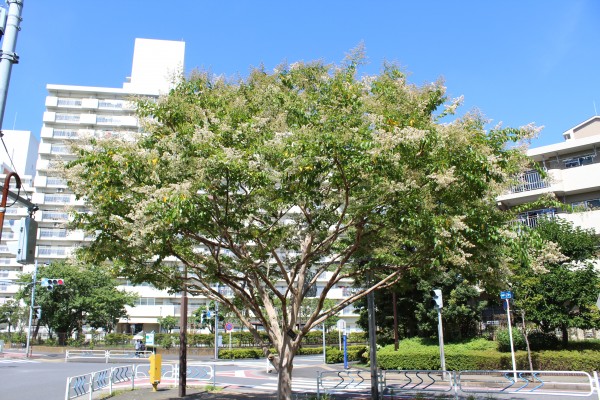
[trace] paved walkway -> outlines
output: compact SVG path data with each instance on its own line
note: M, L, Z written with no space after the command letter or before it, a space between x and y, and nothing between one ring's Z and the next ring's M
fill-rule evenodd
M207 392L203 389L191 388L187 388L184 399L189 400L217 400L222 399L233 400L252 399L256 400L263 399L265 400L276 399L274 393L271 397L268 393L249 392L229 391L225 389L218 392ZM113 398L116 400L173 400L180 399L178 388L159 388L157 392L153 392L151 388L141 388L131 391L118 392Z

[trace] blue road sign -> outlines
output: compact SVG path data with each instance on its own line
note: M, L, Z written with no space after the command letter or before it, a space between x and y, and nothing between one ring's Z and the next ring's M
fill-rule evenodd
M500 298L503 299L511 299L512 297L512 292L510 291L502 291L500 294Z

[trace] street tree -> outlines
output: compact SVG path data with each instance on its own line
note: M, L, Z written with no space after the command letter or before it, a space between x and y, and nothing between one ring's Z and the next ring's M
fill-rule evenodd
M422 337L427 338L437 337L438 331L438 317L437 310L433 307L432 292L433 288L442 289L444 306L442 310L443 324L446 341L458 341L474 337L479 333L479 323L481 319L481 311L487 302L481 300L480 290L471 283L450 271L439 276L426 279L407 276L395 286L376 292L375 297L375 302L377 334L377 343L385 345L395 342L394 323L394 293L396 300L396 316L398 328L398 338ZM358 302L356 306L360 311L358 323L364 331L368 332L367 302L363 299Z
M157 321L161 328L171 333L172 329L173 330L177 325L178 327L179 319L173 316L168 315L168 316L163 317L159 317Z
M102 328L107 332L111 332L120 318L126 316L126 305L132 306L137 296L117 289L117 282L111 276L106 269L97 265L83 264L70 260L39 266L37 278L60 278L64 280L64 285L56 286L51 290L41 286L40 279L36 282L35 304L42 309L41 317L38 321L38 326L46 326L52 331L58 334L59 341L62 345L75 332L79 338L85 324L94 329ZM31 285L26 284L32 282L32 274L22 274L19 280L24 284L17 294L16 298L26 301L31 297Z
M600 314L595 304L600 288L600 279L593 262L597 257L600 240L593 230L576 227L573 223L560 218L553 219L541 219L533 230L523 229L521 246L535 247L535 242L542 241L559 250L554 257L546 257L543 263L536 270L523 261L515 265L511 281L516 307L524 311L528 321L537 324L542 331L549 332L559 329L562 334L562 341L565 346L569 340L568 329L573 328L587 329L600 327Z
M20 305L18 301L13 300L9 300L4 303L0 304L0 323L8 324L7 325L9 337L10 340L11 327L14 328L19 324L19 322L25 321L28 314L28 308Z
M442 81L419 86L408 83L406 75L395 65L386 65L378 76L358 77L363 54L358 48L338 67L317 62L282 65L271 73L262 68L253 70L247 78L232 81L199 71L184 79L166 96L156 100L140 99L137 103L143 133L121 138L94 138L74 144L72 150L79 158L64 165L64 176L78 198L85 198L91 212L76 214L72 225L95 235L95 240L81 250L84 259L96 262L111 260L114 272L137 282L150 282L156 286L180 291L184 282L189 293L204 295L229 307L269 355L271 344L261 339L256 326L263 327L276 351L273 362L278 372L279 399L291 399L292 361L306 333L371 291L394 284L405 273L413 269L442 269L454 265L469 276L496 278L505 272L505 259L485 256L506 245L504 223L508 217L495 208L495 198L514 174L523 168L525 158L521 148L506 146L535 134L534 127L486 129L486 120L476 112L459 117L451 115L460 101L448 101ZM371 279L343 300L325 307L325 300L341 286L369 275ZM304 298L314 295L318 304L297 330ZM246 315L231 299L239 299L252 314ZM217 291L217 284L228 287L233 297Z

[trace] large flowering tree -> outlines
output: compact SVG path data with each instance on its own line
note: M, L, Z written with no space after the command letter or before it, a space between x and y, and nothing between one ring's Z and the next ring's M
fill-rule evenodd
M440 270L452 266L471 279L495 279L505 273L506 215L496 209L495 198L523 164L523 150L505 144L519 141L533 133L533 128L484 130L485 120L474 112L459 118L450 117L458 103L447 102L441 81L420 87L407 83L405 73L388 64L378 76L357 78L360 56L352 56L338 67L317 62L284 66L272 73L257 68L245 80L231 81L196 72L158 101L140 99L137 105L144 132L134 139L91 139L73 149L80 157L66 166L65 173L72 191L86 200L91 212L76 215L74 226L96 234L96 240L83 250L85 257L96 261L108 259L118 275L163 287L179 288L185 278L188 291L224 303L260 341L255 325L263 326L276 350L275 365L279 373L279 398L291 399L292 361L306 332L371 291L394 284L405 272ZM362 282L348 297L334 304L324 301L335 290L350 280ZM301 329L298 324L306 295L319 299L309 315L303 315ZM215 289L216 282L231 289L235 297L226 296ZM264 352L268 355L270 343L264 343Z

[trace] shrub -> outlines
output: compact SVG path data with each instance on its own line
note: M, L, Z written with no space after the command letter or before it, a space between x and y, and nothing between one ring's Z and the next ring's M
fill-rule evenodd
M323 351L322 347L302 347L298 350L297 355L313 355L322 354Z
M131 335L120 333L108 333L110 334L106 334L104 340L107 345L124 345L129 344L132 339Z
M82 347L84 346L85 338L83 335L78 338L68 338L66 342L67 346L74 347Z
M255 348L243 348L241 349L233 349L229 350L227 349L223 349L219 350L219 358L224 359L258 359L264 357L263 351L259 349Z
M510 337L508 329L502 329L497 331L497 337L496 335L497 345L498 351L503 352L511 352ZM520 350L526 350L526 345L524 335L517 328L512 328L513 343L515 351Z
M155 338L157 343L163 348L165 349L169 349L173 346L174 340L174 335L170 334L161 334L156 338Z
M364 361L363 355L367 351L367 347L363 345L358 345L356 346L348 346L347 351L348 361ZM326 363L342 363L344 360L344 352L335 347L328 347L326 350Z
M539 331L532 331L527 336L529 343L531 351L548 350L555 350L560 346L560 341L557 336L553 333L547 333Z
M540 351L537 355L534 365L534 369L544 370L567 371L598 371L600 368L600 353L594 350L574 351L564 351Z

